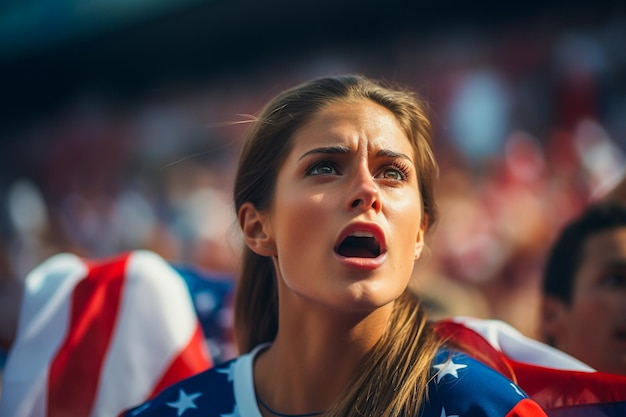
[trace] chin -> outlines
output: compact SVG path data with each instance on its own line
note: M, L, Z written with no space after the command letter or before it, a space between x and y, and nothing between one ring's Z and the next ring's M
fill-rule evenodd
M391 293L388 291L380 292L382 291L369 291L361 289L358 293L347 296L345 300L340 301L340 305L344 306L351 311L368 311L370 312L388 305L400 297L401 293Z

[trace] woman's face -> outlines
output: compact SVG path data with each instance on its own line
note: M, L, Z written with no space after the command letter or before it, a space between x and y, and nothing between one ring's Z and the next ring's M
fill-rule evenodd
M326 107L295 133L292 150L279 170L273 203L267 217L267 230L275 245L277 255L275 261L278 278L289 292L300 298L351 311L369 311L395 300L407 287L416 257L420 255L423 246L422 203L418 186L413 147L393 114L383 107L368 100L346 103L335 103Z

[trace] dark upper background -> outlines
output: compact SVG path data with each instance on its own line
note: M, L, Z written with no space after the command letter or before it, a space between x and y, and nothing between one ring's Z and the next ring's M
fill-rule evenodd
M316 0L283 1L217 0L90 1L56 0L5 0L0 7L0 66L2 74L2 130L8 129L63 104L79 91L90 89L133 98L160 83L213 79L225 73L234 72L244 77L250 68L290 60L304 60L314 51L343 48L343 53L350 54L351 48L373 45L378 49L393 48L399 38L413 38L418 42L427 42L429 37L448 31L454 33L467 28L497 37L501 31L514 30L529 23L559 27L591 27L602 24L626 9L619 1L579 1L531 0L520 2L486 1Z

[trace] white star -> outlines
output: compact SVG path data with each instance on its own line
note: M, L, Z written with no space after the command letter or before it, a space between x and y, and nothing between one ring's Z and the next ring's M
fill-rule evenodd
M235 361L234 363L233 361L227 369L217 369L217 372L220 373L227 375L227 378L228 382L232 382L234 378Z
M201 393L195 393L188 396L183 389L179 389L179 396L177 402L171 402L165 403L169 406L177 409L177 416L180 417L188 409L192 408L197 410L197 407L194 400L202 395Z
M445 410L445 407L442 407L441 413L440 417L459 417L459 415L448 415Z
M439 370L437 374L437 383L446 375L451 375L456 378L458 378L457 370L462 369L468 366L464 364L455 364L452 359L450 359L444 363L435 365L433 366Z

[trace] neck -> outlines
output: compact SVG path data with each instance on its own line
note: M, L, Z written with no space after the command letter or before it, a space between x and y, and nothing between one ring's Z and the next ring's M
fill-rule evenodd
M391 309L390 305L368 314L340 313L317 309L290 313L287 317L279 317L280 329L272 346L259 357L255 364L255 386L259 397L274 410L287 414L306 414L328 409L344 391L354 376L363 358L373 347L380 338L385 328Z

